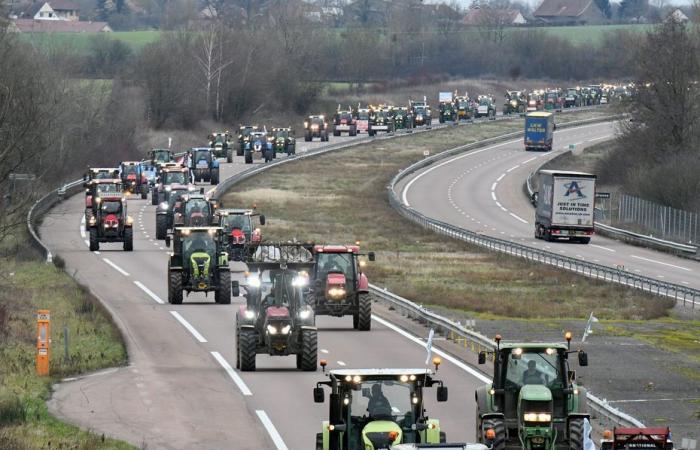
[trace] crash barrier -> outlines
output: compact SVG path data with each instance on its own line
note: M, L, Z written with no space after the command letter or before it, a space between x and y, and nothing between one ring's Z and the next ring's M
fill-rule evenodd
M495 349L494 341L481 334L466 328L460 324L433 312L414 302L392 293L375 285L370 284L370 292L403 316L417 321L428 328L434 329L436 333L442 334L445 338L463 343L472 351L476 353L483 351L491 351ZM615 426L630 427L644 427L643 423L637 419L610 405L607 401L589 393L587 395L589 408L596 414L592 416L600 421L602 427L607 428Z
M597 232L609 237L644 246L674 253L683 256L700 259L700 246L689 245L670 241L640 234L632 231L619 228L596 221L594 223ZM529 174L524 187L525 194L531 199L534 193L533 178L540 169L546 164L551 163L553 159L546 162L536 170Z

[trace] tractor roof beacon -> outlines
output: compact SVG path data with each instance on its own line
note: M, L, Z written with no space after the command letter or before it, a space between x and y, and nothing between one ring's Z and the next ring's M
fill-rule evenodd
M477 412L476 435L480 442L485 442L489 433L493 435L493 450L515 449L532 450L583 450L584 434L584 420L588 418L585 389L577 385L575 371L569 369L568 355L577 353L579 366L588 366L587 355L583 350L570 350L571 332L566 332L566 343L502 343L500 335L496 336L496 349L490 352L480 352L478 360L479 364L484 364L489 354L494 360L494 377L491 383L476 389Z
M425 368L405 369L354 369L332 370L328 372L328 380L318 382L313 391L314 401L322 404L325 400L324 386L330 387L328 420L323 421L321 432L316 435L316 450L376 450L393 448L397 445L407 443L440 444L446 441L445 433L441 432L439 420L425 416L424 401L425 389L437 386L437 402L443 402L448 400L448 389L442 382L433 378L433 372ZM437 370L441 361L436 357L433 361ZM325 369L326 362L322 359L321 366Z

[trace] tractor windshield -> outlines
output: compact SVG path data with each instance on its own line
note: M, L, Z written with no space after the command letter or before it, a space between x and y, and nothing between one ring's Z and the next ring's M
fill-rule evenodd
M507 362L506 373L506 383L521 386L527 384L551 385L562 380L559 368L560 363L559 356L556 350L548 352L544 349L536 349L532 351L525 351L518 357L515 350L509 354Z
M216 249L216 245L214 241L207 231L201 231L197 232L193 232L188 236L186 236L183 242L183 255L190 255L195 252L200 253L206 253L213 257Z
M558 94L554 92L549 92L551 93L547 93L547 99L550 100L556 100L558 98Z
M408 426L413 423L411 403L412 385L392 380L368 380L361 383L361 390L352 392L351 413L351 418L365 418L380 419L396 421L407 421Z
M179 184L183 184L187 183L187 177L185 172L177 171L179 172L163 172L163 185L175 184L175 183Z
M214 140L216 144L223 144L225 141L224 135L222 134L216 134Z
M225 216L222 222L222 226L227 230L232 230L236 228L241 229L245 233L249 233L252 229L250 217L251 216L240 214L236 215L231 215Z
M490 99L486 98L482 98L481 100L480 98L479 104L482 106L489 106L491 102L490 103Z
M344 120L348 121L352 120L352 116L350 112L340 112L338 115L338 119L340 120Z
M111 179L114 177L113 176L112 172L108 171L97 171L92 174L92 179Z
M352 253L319 253L317 259L317 277L324 277L329 272L342 272L347 278L354 279L354 267L353 263L354 259Z
M192 218L199 217L208 217L210 214L209 204L206 200L202 199L190 199L186 204L185 211L185 215Z
M103 213L108 214L119 214L121 211L121 201L107 201L102 204L101 209Z
M182 201L182 197L188 192L184 190L175 190L173 191L172 191L168 199L169 205L171 210L173 210L173 208L176 202L178 202Z
M310 123L311 125L315 125L319 126L323 124L324 123L323 119L319 117L314 117L316 118L311 118Z
M153 159L157 162L167 162L171 161L171 153L168 151L155 151L154 153L154 157Z
M207 150L199 150L195 152L195 155L194 160L198 163L201 161L205 162L209 162L211 158L211 153Z
M357 115L359 120L368 120L369 118L369 112L367 111L359 111Z
M415 108L416 114L424 114L425 112L425 108L423 106L419 106Z
M136 165L125 165L123 166L122 167L122 175L137 174L138 172L138 166Z
M99 194L114 193L120 193L121 191L121 185L116 183L101 183L97 185L97 191Z
M567 95L569 96L573 96L577 95L577 90L575 89L570 89L567 91Z
M285 130L280 130L276 132L276 138L280 139L285 139L289 137L289 131Z

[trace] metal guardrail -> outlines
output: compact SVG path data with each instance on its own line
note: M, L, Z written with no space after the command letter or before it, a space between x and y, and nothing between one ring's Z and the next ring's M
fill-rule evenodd
M603 231L605 235L627 241L631 241L641 243L653 248L658 248L664 250L669 250L691 256L700 255L700 247L673 242L644 235L627 230L618 228L599 222L594 222L596 229ZM528 175L525 185L525 193L531 200L534 190L532 183L532 177L546 164L551 163L551 159L537 169Z

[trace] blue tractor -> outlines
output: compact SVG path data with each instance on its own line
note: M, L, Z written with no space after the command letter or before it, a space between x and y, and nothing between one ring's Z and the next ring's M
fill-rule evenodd
M273 142L268 139L267 131L252 131L250 134L245 144L244 154L245 164L252 164L254 153L259 153L266 163L267 162L272 161L274 157L274 151Z
M189 166L194 181L200 181L209 182L213 185L217 185L219 182L220 171L219 166L219 162L213 153L213 149L206 147L201 147L197 148L193 148L188 152Z

